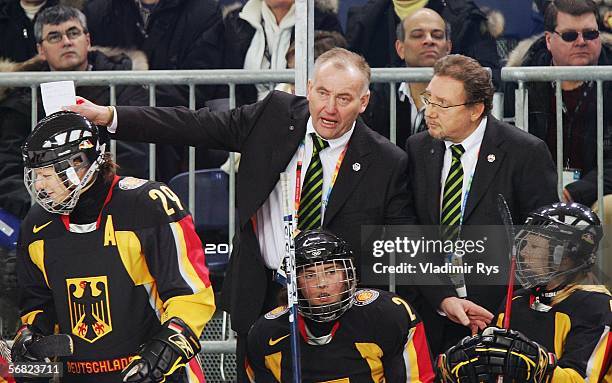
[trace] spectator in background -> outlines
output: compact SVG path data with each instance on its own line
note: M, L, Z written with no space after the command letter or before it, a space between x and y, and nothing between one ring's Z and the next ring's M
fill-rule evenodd
M316 30L315 32L313 45L314 53L314 61L323 53L335 47L347 48L347 42L343 35L334 31L324 31ZM292 42L287 51L286 56L287 68L291 69L295 68L295 43ZM295 84L291 83L282 83L277 85L275 89L285 91L292 94L295 94Z
M487 14L489 9L502 13L504 22L503 34L497 38L497 47L503 67L507 61L508 55L516 46L521 41L544 31L543 20L543 13L541 13L533 0L515 0L511 1L503 0L474 0Z
M504 27L495 22L496 18L484 14L472 0L455 0L451 1L439 0L370 0L364 5L350 9L347 24L347 39L351 50L363 55L372 67L397 67L402 65L401 60L396 54L395 45L396 37L396 28L400 21L418 9L425 7L432 9L442 16L451 29L452 52L475 58L482 66L492 68L494 83L499 84L500 68L500 61L496 45L496 37L501 34Z
M59 0L3 0L0 4L0 58L4 58L13 61L20 62L28 60L37 54L36 47L36 41L34 37L34 18L40 11L50 6L57 4Z
M80 11L75 8L59 5L45 9L38 15L34 29L40 55L23 64L12 65L12 71L65 71L88 70L140 70L147 69L147 60L142 52L133 51L122 53L115 51L90 50L90 38L85 17ZM23 184L23 163L21 147L31 130L31 92L29 88L18 88L4 93L0 106L0 207L22 219L30 208L30 198ZM117 155L122 164L122 173L148 179L148 147L144 144L118 142ZM117 86L117 105L148 105L148 94L144 88L133 86ZM109 103L109 90L106 86L77 87L76 93L103 103ZM38 110L38 120L44 116L44 110L39 97Z
M254 70L267 69L278 70L287 68L286 54L294 38L295 14L294 0L248 0L244 6L230 12L225 18L225 46L224 67L230 69L243 69ZM314 30L320 30L342 32L338 17L324 1L316 0L314 14ZM236 89L236 106L252 103L263 98L273 89L275 85L265 84L239 85Z
M398 56L404 61L404 65L409 68L426 67L432 67L438 59L449 54L452 46L450 35L450 28L438 13L428 8L424 8L416 11L405 18L397 27L397 34L398 38L395 43L395 49ZM428 82L418 83L400 82L396 87L396 144L403 148L409 136L418 132L427 130L424 117L425 106L420 96L426 89ZM370 105L362 115L365 122L376 131L388 138L390 137L389 86L385 83L376 83L372 85Z
M139 49L145 52L152 70L202 69L216 69L222 67L223 49L223 24L220 8L215 0L89 0L85 6L84 11L90 21L90 31L94 45ZM202 107L204 102L215 98L216 86L197 87L197 104ZM181 103L187 105L186 87L182 87L180 93L183 99ZM167 91L169 87L161 87Z
M513 51L508 62L509 66L569 66L612 65L612 36L601 33L598 28L596 3L591 0L555 0L546 8L545 21L546 34L523 42ZM590 206L597 200L596 150L597 122L596 86L595 82L563 81L561 85L563 102L563 157L557 160L562 162L565 168L563 197L565 201L573 201ZM526 84L529 95L529 112L528 127L530 132L546 142L554 158L556 159L556 115L554 83L535 82ZM604 194L612 194L612 103L612 84L604 81ZM509 116L514 114L514 95L515 83L507 88L505 109Z

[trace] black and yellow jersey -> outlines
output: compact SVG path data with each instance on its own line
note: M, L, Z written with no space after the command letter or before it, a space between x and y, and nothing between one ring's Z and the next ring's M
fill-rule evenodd
M548 352L554 352L558 359L558 365L554 372L552 383L564 383L585 382L590 383L601 382L612 383L612 374L610 367L612 356L612 338L609 333L612 322L612 297L606 293L580 290L573 291L569 296L553 306L547 311L538 311L530 306L537 305L535 296L528 290L519 290L513 298L511 313L510 328L521 332L529 338L547 348ZM496 319L497 327L502 327L505 305Z
M214 299L201 243L195 231L191 217L177 196L165 184L128 177L124 178L114 177L97 221L86 225L78 225L71 223L68 215L50 214L37 205L32 208L22 225L17 268L19 285L21 290L20 305L23 323L33 325L45 333L52 333L57 323L60 332L71 335L74 342L74 354L64 360L65 381L86 382L118 382L120 372L137 352L138 348L160 330L161 324L173 317L179 317L199 336L215 309ZM195 363L190 363L187 374L201 374Z
M307 320L298 315L300 334L301 370L303 382L365 383L380 382L432 382L434 377L429 348L425 336L423 324L411 306L399 297L391 293L372 289L363 289L356 292L353 306L335 322L322 324ZM287 307L279 307L260 318L249 331L247 370L250 380L259 383L292 381L290 334ZM313 333L327 325L326 338L317 333L318 340L313 339Z

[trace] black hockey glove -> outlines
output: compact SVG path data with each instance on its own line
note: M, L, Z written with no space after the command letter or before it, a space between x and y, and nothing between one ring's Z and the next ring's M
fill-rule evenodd
M476 350L484 364L488 367L490 376L503 376L517 382L545 383L550 381L558 360L553 353L549 353L544 347L529 339L519 331L503 329L495 327L489 327L484 330L481 337L481 342Z
M123 382L136 383L164 382L166 378L171 375L178 369L183 366L191 359L198 354L201 349L199 341L191 329L179 318L173 317L165 323L162 330L147 343L140 347L138 354L122 372Z
M25 325L19 329L14 339L13 345L11 349L11 359L13 363L34 362L45 361L45 357L36 353L32 347L32 344L45 337L29 325Z
M464 337L459 343L451 347L445 353L438 355L437 366L437 377L436 381L446 383L476 383L485 381L482 377L482 369L479 365L479 360L475 350L481 340L479 335Z

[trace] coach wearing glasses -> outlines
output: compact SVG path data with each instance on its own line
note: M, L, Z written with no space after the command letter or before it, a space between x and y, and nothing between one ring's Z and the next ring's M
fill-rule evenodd
M608 65L612 64L612 36L600 33L598 29L597 6L593 0L555 0L547 7L545 13L545 35L528 43L522 43L510 56L508 66L575 66ZM567 170L565 171L563 196L565 201L575 201L590 206L596 201L596 107L596 82L565 81L561 83L563 103L563 158L559 159ZM529 132L537 136L546 142L553 156L556 157L556 116L554 83L538 82L526 84L529 94L529 117L528 124ZM604 194L612 194L612 160L611 156L612 120L612 83L604 82ZM510 88L506 95L506 110L514 110L514 91Z
M503 225L502 220L497 208L497 195L502 194L508 203L514 222L523 222L530 210L558 200L556 190L556 173L550 154L542 140L494 118L490 113L494 90L490 73L473 59L460 55L449 55L435 62L433 77L422 96L425 106L425 118L428 130L408 137L406 149L409 157L409 176L418 222L423 225L444 225L443 239L464 239L465 225ZM470 333L484 327L492 318L492 312L498 309L505 293L504 278L498 286L484 285L481 274L465 273L462 281L445 276L439 281L440 286L400 286L404 291L398 290L412 302L423 319L432 352L436 355ZM479 261L491 266L497 264L507 276L507 257L489 249L483 255L471 254L465 260L472 265ZM456 261L449 253L442 262ZM491 238L491 244L505 241Z

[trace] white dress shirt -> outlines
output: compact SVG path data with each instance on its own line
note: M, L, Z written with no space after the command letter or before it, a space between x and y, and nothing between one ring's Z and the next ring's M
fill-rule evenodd
M411 108L410 120L411 118L411 134L415 134L424 117L422 113L417 109L416 103L412 97L409 85L410 84L406 82L402 82L398 89L398 97L401 102L406 102L406 99L409 103ZM424 110L424 106L421 110Z
M284 237L282 188L279 181L267 199L257 212L257 227L256 232L262 256L267 267L274 270L278 269L285 255L284 251L285 237ZM323 149L319 153L323 169L323 191L322 195L323 205L323 218L332 177L338 160L353 133L354 123L352 128L339 138L327 140L329 147ZM312 156L313 144L310 134L315 132L311 117L307 123L306 136L303 150L299 149L294 154L285 171L288 173L290 185L289 190L291 201L291 207L294 208L295 194L295 179L298 160L302 160L301 176L300 185L302 185Z

